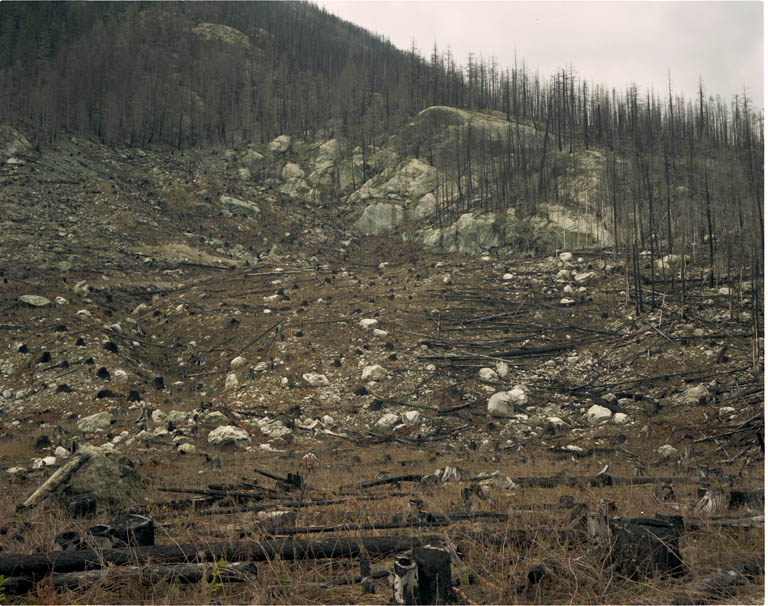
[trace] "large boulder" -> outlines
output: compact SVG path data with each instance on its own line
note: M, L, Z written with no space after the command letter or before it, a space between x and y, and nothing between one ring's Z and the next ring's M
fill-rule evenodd
M286 135L280 135L273 140L269 143L268 148L270 152L282 154L288 151L291 145L292 141L290 136Z
M18 298L20 302L30 306L37 307L41 307L45 306L50 305L51 301L45 297L37 295L23 295Z
M86 497L94 499L99 507L123 509L142 504L142 487L144 482L128 458L117 453L110 453L103 449L86 444L79 448L76 455L89 455L87 462L76 470L72 475L47 498L54 503L63 506L75 499Z
M486 250L503 246L505 239L505 220L503 216L490 213L465 213L454 223L444 228L431 229L427 231L424 237L424 244L429 247L436 248L450 252L458 252L466 254L478 254Z
M489 415L497 417L512 417L516 412L512 403L512 399L507 392L499 392L492 395L488 401L487 408Z
M336 167L337 160L340 156L340 148L337 139L331 139L320 145L317 151L311 172L308 178L311 184L317 186L332 186L334 183L334 170Z
M369 381L381 381L387 378L387 371L382 366L377 364L378 365L372 365L365 367L362 373L362 379Z
M207 440L210 445L221 447L234 447L236 446L243 447L249 444L251 439L247 432L239 427L235 427L231 425L218 427L209 433Z
M378 202L365 208L360 218L356 221L355 226L361 233L369 235L376 235L384 233L407 221L408 213L401 205Z
M256 219L260 216L261 212L260 208L255 204L251 202L241 200L230 196L222 195L219 200L223 208L234 215L239 216L244 216L248 218Z
M437 170L433 167L421 160L414 158L405 163L380 189L386 194L396 196L403 200L416 200L435 189Z
M114 419L111 413L104 411L88 416L79 421L76 428L81 432L86 433L94 433L102 431L109 427Z
M595 404L589 408L586 414L586 418L589 424L596 425L609 422L611 419L613 414L611 410L602 406Z
M301 166L295 163L288 162L283 168L282 173L282 177L285 182L291 179L304 177L305 173Z

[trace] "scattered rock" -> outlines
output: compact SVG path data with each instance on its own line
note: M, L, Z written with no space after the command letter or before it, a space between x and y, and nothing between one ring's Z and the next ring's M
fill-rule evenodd
M478 375L481 380L488 383L496 383L499 381L499 377L498 373L494 370L490 368L480 368Z
M368 381L381 381L387 378L387 372L382 366L378 365L372 365L364 368L362 375L362 379Z
M208 443L215 446L234 446L243 447L251 443L251 439L247 432L240 428L229 425L218 427L210 432L207 439Z
M407 412L403 414L403 423L410 426L415 426L420 424L422 419L421 412L414 410Z
M102 431L109 427L113 421L113 417L110 413L105 411L106 412L99 412L84 418L78 422L77 427L78 430L83 433L94 433Z
M324 387L330 385L330 382L326 375L317 373L306 373L301 376L310 386L315 387Z
M674 447L668 444L666 444L660 447L659 447L657 451L659 455L660 455L664 458L672 458L677 454L678 450Z
M591 406L587 412L586 417L589 424L594 425L605 423L611 420L613 414L611 410L605 407L596 404Z
M33 307L43 307L51 304L50 300L42 296L34 295L23 295L19 297L19 301Z
M711 395L706 385L700 384L686 390L681 397L682 404L687 405L704 405L711 396Z
M224 386L226 390L232 390L238 388L238 381L237 376L233 373L229 373L226 377Z
M376 423L377 426L385 428L391 428L400 423L400 419L399 416L393 413L387 413L378 419Z
M631 422L629 416L624 413L619 412L614 414L613 419L614 424L619 425L627 424Z

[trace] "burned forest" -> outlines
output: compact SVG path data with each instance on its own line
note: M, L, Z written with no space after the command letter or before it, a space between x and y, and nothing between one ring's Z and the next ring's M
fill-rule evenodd
M0 497L0 601L11 603L325 604L764 603L764 114L743 91L729 99L709 96L702 80L695 98L630 88L621 91L583 80L573 66L543 76L521 61L508 67L472 54L460 63L448 50L402 49L307 2L152 3L8 2L0 3Z

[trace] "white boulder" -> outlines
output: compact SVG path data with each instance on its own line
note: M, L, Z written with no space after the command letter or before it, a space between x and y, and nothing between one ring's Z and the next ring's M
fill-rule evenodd
M225 386L224 386L226 390L232 390L238 388L238 381L237 376L233 373L229 373L225 380Z
M230 368L234 370L239 368L245 365L246 361L246 359L245 358L241 356L237 356L230 361Z
M317 373L306 373L301 376L310 386L315 387L321 387L328 386L330 383L326 375Z
M382 366L378 365L371 365L366 367L365 367L362 373L362 379L369 381L381 381L387 378L387 371Z
M226 426L220 426L211 431L208 435L207 441L210 445L221 446L232 444L239 446L245 446L252 440L246 431L238 427L228 425Z
M80 432L87 433L94 433L102 431L108 427L109 427L113 420L113 416L107 411L94 414L84 418L77 423L77 428Z
M376 423L377 426L385 428L390 428L400 423L400 419L399 416L393 413L387 413L379 418Z
M420 424L422 417L420 412L415 410L411 410L403 414L402 420L404 424L411 426L415 426Z
M480 368L478 375L481 381L491 383L495 383L499 381L499 377L498 373L494 370L490 368Z
M613 415L612 410L596 404L589 408L586 414L587 421L592 425L596 425L610 421Z

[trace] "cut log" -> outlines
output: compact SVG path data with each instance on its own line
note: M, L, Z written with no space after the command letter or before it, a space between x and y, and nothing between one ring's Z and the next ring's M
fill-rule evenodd
M681 526L679 520L670 521L646 518L608 518L598 515L591 515L587 520L589 533L608 550L609 560L619 574L637 581L657 575L679 577L685 572L679 547L679 537Z

